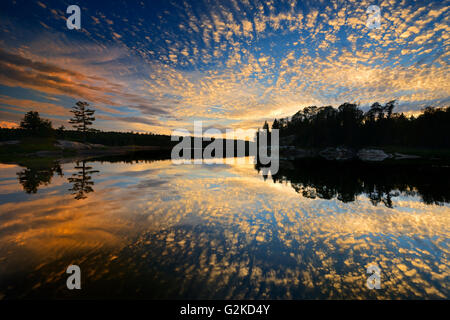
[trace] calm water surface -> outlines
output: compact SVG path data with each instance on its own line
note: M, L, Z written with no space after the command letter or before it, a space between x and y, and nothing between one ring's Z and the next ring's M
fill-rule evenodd
M148 160L130 161L120 157L115 159L56 164L39 164L28 167L0 163L0 298L144 298L269 299L430 298L450 298L450 265L449 261L450 215L448 180L442 170L427 172L407 169L406 173L381 175L375 168L360 169L354 167L322 168L284 164L277 177L264 179L252 163L240 164L231 159L229 164L175 165L169 160ZM66 267L71 264L80 265L82 273L82 290L66 290ZM371 290L366 287L367 267L376 263L381 269L381 290ZM389 181L376 178L390 176Z

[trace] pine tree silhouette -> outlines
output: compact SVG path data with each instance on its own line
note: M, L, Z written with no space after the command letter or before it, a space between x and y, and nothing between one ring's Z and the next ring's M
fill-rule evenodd
M75 116L69 120L69 123L74 125L73 126L76 130L83 133L84 139L86 141L88 132L93 132L97 130L88 127L94 123L92 122L96 120L93 116L96 110L88 109L89 105L87 102L78 101L71 111Z
M74 185L69 189L75 197L76 200L87 199L87 193L95 192L92 187L94 184L94 180L93 182L91 174L98 173L100 172L97 170L93 170L93 168L89 166L86 166L86 161L82 161L82 165L80 166L78 161L76 164L75 169L80 170L76 173L72 174L72 177L68 177L68 181Z

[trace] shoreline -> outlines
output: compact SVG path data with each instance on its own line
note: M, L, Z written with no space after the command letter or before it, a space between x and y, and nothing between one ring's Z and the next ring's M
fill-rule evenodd
M26 140L16 140L0 142L0 163L13 163L43 159L53 159L63 162L107 156L119 156L139 152L153 152L165 154L170 153L171 146L160 146L156 145L148 146L129 145L119 146L109 146L97 144L65 140L33 138ZM291 145L282 145L278 147L280 161L292 161L306 159L343 162L348 161L359 161L369 163L388 163L392 162L399 163L450 163L450 150L445 149L416 148L392 146L380 146L353 148L344 146L316 148L302 148Z
M279 147L279 154L280 160L318 159L326 161L358 161L370 163L405 162L419 162L442 161L450 162L450 150L418 148L384 147L372 147L352 148L343 146L337 147L311 148L301 148L294 146L288 146L284 145Z
M138 146L134 145L122 146L110 146L62 140L52 141L48 144L41 146L33 144L29 144L18 141L8 141L0 143L0 163L14 163L34 161L43 161L51 159L62 163L99 157L108 156L117 156L124 155L136 152L143 152L147 151L152 152L165 152L170 151L171 147L155 146Z

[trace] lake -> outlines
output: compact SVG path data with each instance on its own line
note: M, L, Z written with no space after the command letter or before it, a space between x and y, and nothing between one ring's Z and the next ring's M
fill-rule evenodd
M0 299L31 298L69 299L73 298L230 299L374 299L390 298L450 299L450 265L449 261L450 227L450 176L448 166L390 166L328 163L313 161L280 163L280 172L273 177L264 177L249 158L227 159L227 163L174 165L171 161L140 155L131 155L64 163L49 161L30 162L25 166L0 163ZM72 264L81 266L82 290L67 290L67 267ZM380 269L380 289L369 289L365 283L370 275L366 269L375 263Z

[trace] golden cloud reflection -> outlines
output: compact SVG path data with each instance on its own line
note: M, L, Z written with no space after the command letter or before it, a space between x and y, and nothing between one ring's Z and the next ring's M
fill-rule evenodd
M79 264L86 274L86 290L79 294L91 296L128 296L159 298L295 298L449 298L449 267L450 210L448 205L425 205L418 196L407 195L395 200L395 207L374 206L367 196L358 196L357 201L344 203L336 199L311 199L296 193L289 182L279 183L264 181L251 164L174 165L169 161L131 163L87 162L88 166L100 172L93 176L95 191L78 201L69 193L70 185L65 179L76 171L75 164L62 164L65 177L53 177L55 184L46 186L34 194L21 193L9 186L18 182L7 177L15 176L10 167L0 167L1 182L0 187L0 290L6 297L31 296L44 292L52 298L68 295L64 290L65 268L72 263ZM366 267L375 262L382 270L382 290L372 290L366 288ZM16 286L14 280L23 274L27 275L21 287Z

